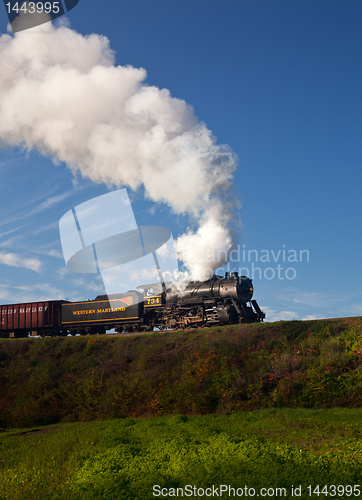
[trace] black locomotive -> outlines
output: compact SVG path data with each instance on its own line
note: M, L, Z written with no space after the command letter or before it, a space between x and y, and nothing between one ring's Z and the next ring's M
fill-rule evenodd
M137 291L133 290L126 293L106 296L99 296L92 300L80 302L52 301L37 303L0 306L1 317L0 336L16 337L34 335L100 334L112 329L120 333L140 331L151 331L155 328L161 329L181 329L189 327L199 327L228 324L261 322L265 317L256 301L252 300L253 292L252 280L244 276L239 277L237 273L226 273L225 277L215 276L206 281L193 281L180 290L170 283L139 286Z
M70 333L102 333L106 330L113 328L120 333L138 331L151 331L155 328L162 329L181 329L189 327L198 327L227 324L259 322L265 318L265 314L261 311L256 301L252 300L253 292L252 280L244 276L238 277L237 273L226 273L225 277L215 276L206 281L192 281L180 291L171 284L156 284L139 286L137 291L131 291L124 294L105 296L99 296L93 301L78 303L66 303L62 305L62 325L70 330Z
M223 324L247 323L263 321L265 314L261 311L256 301L252 300L253 292L252 280L244 276L238 277L237 273L232 273L231 278L227 272L224 278L216 276L204 282L198 281L190 282L184 290L178 291L172 287L155 296L145 297L144 312L144 320L152 327L170 328L175 329L191 326L207 326Z

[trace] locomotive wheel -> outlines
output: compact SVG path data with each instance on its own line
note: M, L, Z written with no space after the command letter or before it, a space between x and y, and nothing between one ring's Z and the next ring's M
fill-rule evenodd
M142 330L145 331L153 331L153 326L151 325L143 325Z
M176 328L177 326L177 320L174 318L172 318L167 320L167 328Z

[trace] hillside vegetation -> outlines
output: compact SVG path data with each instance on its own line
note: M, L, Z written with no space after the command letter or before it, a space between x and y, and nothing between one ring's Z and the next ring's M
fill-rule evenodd
M99 419L186 414L191 415L217 413L273 407L296 407L323 408L340 406L359 407L362 402L362 359L361 317L328 320L298 321L245 325L238 325L174 332L157 332L140 335L116 336L96 336L36 339L1 339L0 344L0 427L7 428Z

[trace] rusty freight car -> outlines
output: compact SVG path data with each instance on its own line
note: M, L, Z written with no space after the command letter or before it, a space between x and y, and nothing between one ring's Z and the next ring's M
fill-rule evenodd
M61 305L66 301L57 301L36 302L5 305L0 305L0 336L5 337L27 337L29 334L34 335L52 335L61 333Z

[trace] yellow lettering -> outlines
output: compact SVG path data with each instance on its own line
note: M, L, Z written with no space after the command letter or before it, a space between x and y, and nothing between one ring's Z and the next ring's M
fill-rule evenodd
M93 314L97 313L96 312L95 308L94 310L84 310L72 311L72 314L75 315ZM100 312L98 309L97 312Z

